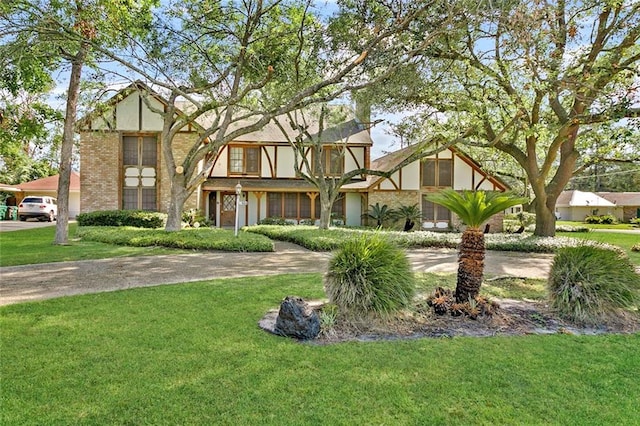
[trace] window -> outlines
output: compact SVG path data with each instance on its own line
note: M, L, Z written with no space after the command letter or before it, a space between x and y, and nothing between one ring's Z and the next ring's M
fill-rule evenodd
M451 217L451 212L447 208L433 203L427 200L425 195L423 196L422 205L422 219L425 221L430 221L434 222L437 221L450 221Z
M282 217L288 219L302 220L303 219L319 219L321 210L319 196L315 197L315 218L312 218L311 206L311 200L306 192L301 193L289 192L283 193L267 193L267 211L268 217ZM340 198L333 204L332 213L339 217L344 217L344 199Z
M452 187L453 181L453 161L450 159L427 159L422 164L422 187Z
M321 155L321 161L325 176L341 176L344 172L344 149L336 147L323 147ZM320 172L316 169L315 173L317 174Z
M123 167L123 177L122 208L126 210L137 209L154 211L157 210L157 136L124 136L122 149Z
M260 147L229 147L229 174L242 174L259 175L260 171Z

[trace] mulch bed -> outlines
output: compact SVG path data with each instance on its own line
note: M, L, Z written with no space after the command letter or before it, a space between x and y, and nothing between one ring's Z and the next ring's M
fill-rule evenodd
M491 317L479 317L475 320L465 316L437 315L424 303L418 303L415 310L402 313L388 320L374 319L356 322L338 319L331 329L323 332L316 339L305 342L315 344L329 344L350 341L370 341L427 338L449 338L462 336L477 337L558 334L593 335L611 333L626 334L640 332L640 315L626 312L603 319L598 325L575 324L557 317L544 303L534 301L505 299L493 299L500 306ZM278 309L269 312L261 320L259 324L265 331L273 332ZM321 301L309 302L313 306L321 306Z

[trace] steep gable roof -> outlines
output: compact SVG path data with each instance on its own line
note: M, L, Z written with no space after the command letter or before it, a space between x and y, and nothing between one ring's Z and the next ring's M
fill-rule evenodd
M421 145L412 145L387 154L372 161L370 168L372 170L387 172L392 170L417 151ZM457 147L449 147L448 150L475 169L497 186L505 190L511 189L509 185L501 179L488 173L482 169L481 165ZM369 188L386 178L382 176L369 175L365 181L345 186L352 189L359 188Z

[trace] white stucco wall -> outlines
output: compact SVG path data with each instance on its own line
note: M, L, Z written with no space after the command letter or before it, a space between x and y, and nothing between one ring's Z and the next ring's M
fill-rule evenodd
M419 190L421 185L420 177L421 173L421 161L417 161L410 164L402 169L402 190Z
M458 157L455 157L454 160L453 168L454 183L453 187L455 190L472 189L472 179L474 171L470 166Z
M290 178L295 177L294 163L295 159L293 150L291 147L279 146L277 148L277 159L276 174L278 178Z
M228 147L224 147L219 154L217 159L214 165L211 175L215 177L227 177L228 153Z
M134 92L118 103L116 110L116 121L118 130L133 131L137 131L139 126L139 114L138 93Z
M360 226L361 222L362 206L360 194L356 193L345 193L345 208L346 224L350 226Z
M146 102L142 101L142 131L162 131L163 124L163 120L161 115L154 112L149 109ZM152 98L148 101L153 107L163 111L163 104L156 99Z

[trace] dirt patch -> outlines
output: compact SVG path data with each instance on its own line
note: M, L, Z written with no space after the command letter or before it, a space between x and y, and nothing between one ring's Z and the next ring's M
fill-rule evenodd
M387 320L374 319L356 322L337 319L332 327L323 330L318 338L307 342L315 344L327 344L351 341L368 341L425 338L449 338L461 336L475 337L508 336L538 334L562 334L593 335L611 333L633 333L640 332L640 316L627 312L604 320L596 326L575 324L557 317L544 303L534 301L505 299L493 299L500 306L491 317L479 317L474 320L464 316L437 315L424 303L418 303L414 309ZM259 324L266 331L272 332L278 310L272 310L263 317ZM313 305L320 307L322 302L314 301Z

